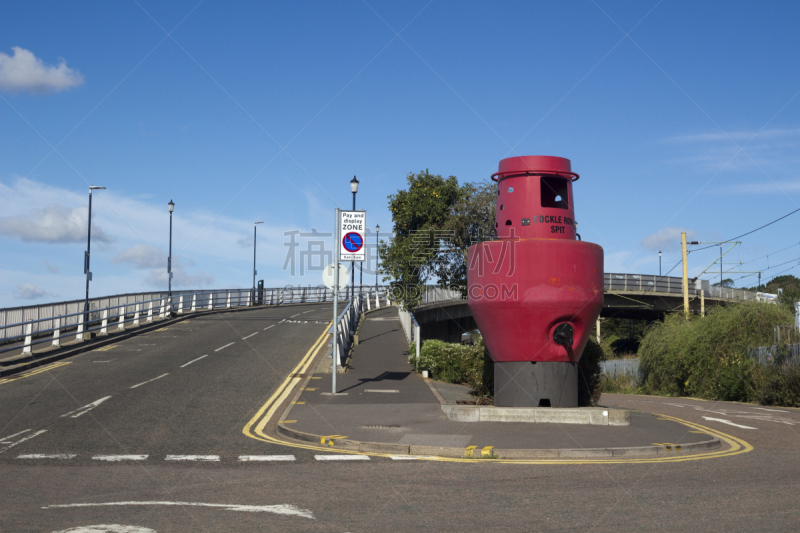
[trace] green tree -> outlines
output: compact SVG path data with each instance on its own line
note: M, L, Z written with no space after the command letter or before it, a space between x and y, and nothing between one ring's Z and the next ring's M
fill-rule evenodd
M452 207L450 215L443 227L450 235L448 245L443 248L439 271L437 273L440 283L444 286L460 290L466 295L467 286L468 252L470 245L489 239L494 229L497 192L496 184L488 180L480 182L464 184L460 189L459 197Z
M448 254L441 251L448 249L447 234L444 225L451 216L453 207L460 197L461 192L456 176L444 177L431 174L427 170L407 176L408 188L388 197L394 228L392 241L380 243L381 269L386 276L383 281L390 280L396 297L407 308L412 309L418 304L422 287L431 279L447 271Z

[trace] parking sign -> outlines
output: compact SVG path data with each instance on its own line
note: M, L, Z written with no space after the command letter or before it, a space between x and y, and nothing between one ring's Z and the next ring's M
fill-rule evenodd
M358 211L340 211L340 240L338 248L340 261L366 261L365 239L366 235L366 212L362 210Z

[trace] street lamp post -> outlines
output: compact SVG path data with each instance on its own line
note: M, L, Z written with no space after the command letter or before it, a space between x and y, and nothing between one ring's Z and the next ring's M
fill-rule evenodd
M257 225L263 223L263 221L255 221L254 224L254 257L253 280L252 305L255 306L256 288L256 277L257 273L256 266L256 235Z
M378 276L379 254L379 238L380 226L376 224L376 249L377 253L376 262L376 296L378 292Z
M87 245L87 249L85 256L84 272L86 275L86 293L84 307L84 318L83 322L84 326L84 331L88 331L89 313L89 286L92 276L90 269L90 254L91 232L91 221L92 199L92 191L95 190L105 189L105 187L99 186L89 186L88 230Z
M659 275L661 278L662 270L662 253L663 252L659 251Z
M174 208L174 203L171 199L168 205L170 216L169 241L168 270L168 292L169 310L170 316L172 309L172 301L171 282L172 278L171 261L172 230L172 216Z
M356 195L358 190L359 182L355 176L350 183L351 191L353 195L353 211L357 210L356 209ZM353 260L351 271L351 303L354 299L354 267L355 265Z

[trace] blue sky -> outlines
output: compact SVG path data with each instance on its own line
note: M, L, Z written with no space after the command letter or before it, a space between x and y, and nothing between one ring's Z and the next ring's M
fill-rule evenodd
M350 208L349 180L359 178L358 207L368 211L368 225L392 229L386 197L406 185L405 174L425 169L466 182L487 179L504 156L552 155L570 158L581 179L575 184L576 216L583 239L604 246L606 272L658 274L658 250L663 250L664 273L680 260L680 230L703 242L732 238L800 208L800 33L800 3L610 1L520 2L382 1L233 3L214 1L139 2L2 2L0 19L0 307L82 298L88 184L103 185L93 202L92 295L164 289L170 198L175 202L173 244L177 288L246 287L252 283L252 226L259 219L258 273L268 286L320 284L320 272L286 268L289 230L332 232L334 207ZM800 257L799 212L747 238L726 257L747 263L740 270L764 270L763 280L797 265ZM690 274L700 274L716 257L715 248L689 255ZM299 251L315 239L301 236ZM737 286L754 285L755 278L743 278Z

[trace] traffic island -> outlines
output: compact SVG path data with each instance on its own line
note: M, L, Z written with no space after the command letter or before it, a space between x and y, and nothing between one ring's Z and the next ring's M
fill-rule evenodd
M535 423L578 424L605 426L630 426L630 410L592 407L586 408L541 408L447 405L442 405L441 408L449 420L461 422L512 422Z

